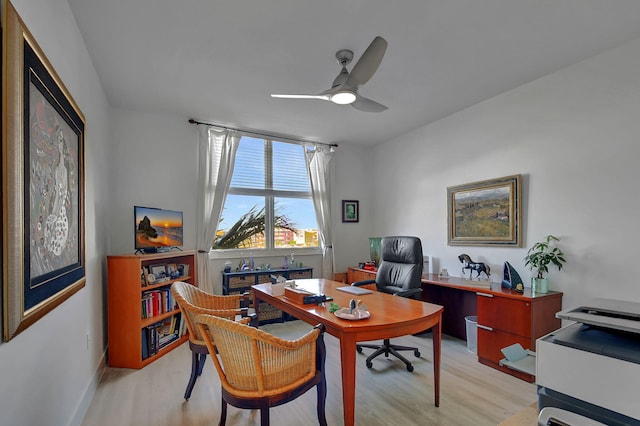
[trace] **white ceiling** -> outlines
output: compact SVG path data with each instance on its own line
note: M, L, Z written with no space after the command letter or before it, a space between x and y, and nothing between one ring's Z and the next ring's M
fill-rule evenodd
M172 114L231 126L294 136L308 140L375 145L640 36L640 0L196 0L68 0L112 107ZM360 94L390 107L382 113L369 113L319 100L287 100L270 98L270 93L318 93L329 88L340 69L333 55L341 48L354 50L352 66L377 34L388 40L387 52L376 74L359 90Z

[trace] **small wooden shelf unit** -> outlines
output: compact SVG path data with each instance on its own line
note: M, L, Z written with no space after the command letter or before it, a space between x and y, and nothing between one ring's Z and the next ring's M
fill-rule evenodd
M107 257L108 303L108 363L111 367L140 369L171 351L188 339L188 335L178 333L178 337L162 346L154 353L143 348L146 330L161 322L171 323L172 320L179 325L181 317L179 308L174 304L166 309L161 309L152 316L145 318L144 309L144 297L156 289L165 295L173 282L182 281L196 285L196 256L194 250L135 255L115 255ZM188 265L188 272L177 278L159 282L148 283L142 269L154 265Z
M313 268L304 266L298 268L263 270L257 270L226 272L222 271L223 289L223 294L228 295L247 292L253 292L251 286L271 282L271 275L278 276L282 276L288 280L304 279L313 278ZM280 310L262 301L258 309L258 314L260 321L260 325L265 324L296 319L285 313ZM252 294L251 300L253 304L254 299Z

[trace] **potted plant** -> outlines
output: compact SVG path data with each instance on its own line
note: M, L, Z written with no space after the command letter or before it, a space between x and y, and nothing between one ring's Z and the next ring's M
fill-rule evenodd
M548 285L548 279L544 276L548 271L549 265L555 265L560 271L566 262L564 254L560 248L554 244L560 239L552 235L547 235L543 241L535 243L528 251L524 259L526 264L532 271L536 269L536 276L532 278L532 293L536 290L541 293L547 293L549 288Z

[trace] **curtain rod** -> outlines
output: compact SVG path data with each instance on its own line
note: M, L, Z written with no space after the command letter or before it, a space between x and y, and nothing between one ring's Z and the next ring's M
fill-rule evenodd
M216 127L223 129L236 131L250 134L271 139L281 140L283 139L305 144L311 144L324 145L332 147L338 147L339 145L335 143L331 143L313 142L296 139L295 137L291 137L282 135L273 135L260 132L251 131L234 128L228 126L220 125L215 123L211 123L203 122L190 118L188 121L189 123L199 125L204 125Z

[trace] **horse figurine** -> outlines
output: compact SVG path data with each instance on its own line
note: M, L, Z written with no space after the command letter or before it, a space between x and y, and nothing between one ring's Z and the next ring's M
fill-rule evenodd
M476 278L480 278L481 273L484 273L489 280L490 276L490 267L484 263L480 262L475 262L471 259L469 255L465 254L458 255L459 262L463 263L462 273L464 277L465 273L465 270L468 269L470 274L469 279L473 278L472 277L472 271L478 272Z

